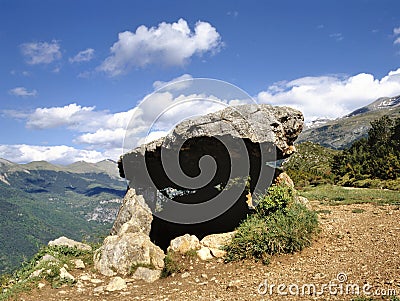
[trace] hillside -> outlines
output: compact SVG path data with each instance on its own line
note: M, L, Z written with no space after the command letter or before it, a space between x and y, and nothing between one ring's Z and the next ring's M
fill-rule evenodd
M355 141L367 135L371 122L387 114L390 118L400 117L400 96L390 98L386 97L378 99L372 103L364 107L360 108L345 116L335 120L331 120L314 127L306 129L300 134L297 143L308 141L320 144L320 145L334 149L343 149L348 147Z
M107 234L115 217L126 189L126 183L118 178L117 166L110 161L104 161L95 164L83 162L79 162L68 166L59 166L43 161L24 164L17 164L1 159L0 164L0 242L0 274L9 272L20 264L24 257L29 257L37 251L38 247L59 236L66 235L79 240L85 239L94 240Z

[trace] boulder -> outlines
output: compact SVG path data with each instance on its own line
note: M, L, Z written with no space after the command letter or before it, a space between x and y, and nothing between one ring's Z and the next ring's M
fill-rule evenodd
M76 248L83 251L90 251L92 250L91 246L88 245L80 242L75 241L66 237L62 236L48 243L49 246L64 246L72 248Z
M232 231L232 232L213 234L211 234L203 238L200 242L202 246L206 246L206 247L218 249L229 244L236 233L236 231Z
M134 233L125 233L121 236L115 235L108 236L104 241L102 246L95 252L94 259L95 268L102 274L106 276L114 276L118 274L123 275L128 275L133 265L141 264L146 265L151 265L160 270L164 268L164 260L165 254L160 248L151 242L149 236L141 232Z
M64 279L68 281L75 282L75 280L74 276L71 275L65 268L66 267L62 267L60 270L60 279Z
M213 255L211 254L211 250L207 247L203 247L196 252L198 257L202 260L204 261L208 260L213 259Z
M110 282L105 288L105 290L110 292L122 290L127 288L127 286L126 281L122 278L117 276L117 277L112 278Z
M111 231L111 234L115 235L119 234L141 232L149 236L152 220L152 214L142 195L137 195L135 189L130 188L127 192L123 200L123 203L119 211L115 222Z
M294 183L293 181L286 172L281 172L275 179L275 183L279 185L279 184L283 184L292 188L294 188Z
M144 267L138 267L132 276L134 279L143 280L146 282L152 283L153 282L160 278L161 274L161 270L157 270L151 269Z
M168 251L179 252L177 253L184 254L191 250L197 250L201 248L201 246L199 240L195 235L185 234L185 235L177 237L170 242L170 246L168 247Z

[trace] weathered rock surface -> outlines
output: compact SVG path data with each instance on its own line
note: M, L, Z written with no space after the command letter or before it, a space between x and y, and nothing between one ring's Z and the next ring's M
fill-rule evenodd
M144 267L138 267L134 273L133 273L132 277L135 279L143 280L150 283L155 281L160 278L161 272L161 270L155 270Z
M126 282L123 278L116 276L118 277L114 277L106 287L105 290L110 292L122 290L126 288L127 288L127 286Z
M66 267L62 267L60 270L60 279L64 279L68 281L74 282L75 280L74 276L71 275L65 268Z
M213 255L211 254L211 250L207 247L202 247L202 248L196 251L198 257L202 260L208 260L213 259Z
M129 274L131 267L136 264L153 265L157 269L161 270L164 266L164 261L165 254L160 248L151 242L149 236L141 232L134 233L123 233L123 235L112 235L107 237L104 241L102 246L95 252L94 261L95 268L102 274L106 276L113 276L118 274L123 275Z
M112 229L111 234L115 235L119 234L140 232L149 235L151 227L151 223L153 218L150 209L146 203L142 195L137 195L135 189L130 188L127 192L123 200L123 203L120 209L115 222Z
M80 250L86 251L90 251L92 250L91 246L88 245L80 242L75 241L66 237L62 236L48 243L49 246L64 246L72 248L74 248L74 247Z
M211 248L216 248L216 249L220 248L229 244L236 233L236 231L232 231L232 232L213 234L211 234L203 238L200 242L202 246L205 246Z
M185 234L185 235L174 238L176 239L171 240L170 245L168 248L168 250L176 252L183 254L191 250L196 250L201 248L201 246L199 240L195 235Z

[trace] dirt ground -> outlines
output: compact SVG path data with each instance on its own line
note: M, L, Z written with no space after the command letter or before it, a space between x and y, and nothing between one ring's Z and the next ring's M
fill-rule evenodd
M114 292L99 292L96 287L107 285L111 279L97 275L92 271L83 271L75 270L71 272L78 280L84 273L91 280L81 280L73 287L66 286L58 289L53 289L47 285L41 289L37 289L27 294L20 295L17 299L22 301L41 300L67 300L82 301L97 300L102 301L117 300L272 300L351 300L363 296L370 296L377 300L389 300L388 295L400 294L400 210L393 206L376 206L372 204L364 204L333 206L322 205L315 203L312 207L320 212L321 231L312 246L298 253L273 257L269 265L247 261L226 264L217 260L202 262L194 258L186 261L187 272L177 274L150 284L142 281L126 279L128 284L125 290Z

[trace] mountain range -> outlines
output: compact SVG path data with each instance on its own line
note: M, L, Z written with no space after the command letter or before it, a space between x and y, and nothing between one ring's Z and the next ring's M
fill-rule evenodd
M10 272L22 262L24 258L28 258L37 251L38 247L57 237L64 235L79 240L95 241L108 234L122 201L127 185L118 175L117 163L111 160L106 160L96 163L78 162L65 166L55 165L45 161L33 162L26 164L17 164L0 158L0 274Z
M395 118L400 117L400 96L396 96L394 97L384 97L380 98L368 105L358 109L343 117L333 120L318 120L302 132L298 138L297 143L308 141L313 142L332 149L343 149L348 147L355 141L367 135L371 122L385 115Z

